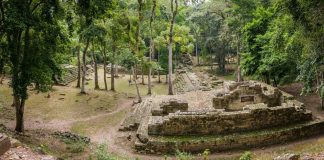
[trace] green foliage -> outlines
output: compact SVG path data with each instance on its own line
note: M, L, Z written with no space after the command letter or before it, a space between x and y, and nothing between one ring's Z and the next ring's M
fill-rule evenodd
M252 153L248 151L244 152L240 157L239 160L252 160Z
M243 29L244 45L244 51L242 64L245 74L255 76L259 79L261 79L268 83L273 83L274 85L288 83L297 80L304 83L304 87L302 93L308 93L314 91L314 85L316 80L322 82L320 66L323 65L323 38L321 38L323 34L323 13L321 13L316 5L324 5L323 2L307 1L285 1L280 0L269 3L264 3L258 4L256 9L252 13L253 19L245 25Z
M181 150L176 150L176 159L179 160L193 160L194 159L190 153L179 151Z
M210 153L209 149L205 149L202 155L203 155L204 160L208 160L209 158Z
M108 146L107 148L107 144L100 144L97 148L95 152L95 160L118 160L118 158L114 156L107 152Z
M120 58L120 65L126 68L130 71L132 68L133 67L137 64L138 64L138 60L139 61L137 57L138 56L136 56L132 54L131 53L129 50L125 50L125 52L121 52L123 53L119 55L121 55Z
M69 148L72 153L80 153L84 152L85 149L87 145L83 143L74 143L70 145Z

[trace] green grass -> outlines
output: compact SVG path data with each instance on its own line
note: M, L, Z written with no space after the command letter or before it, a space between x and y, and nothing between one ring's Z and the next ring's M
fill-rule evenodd
M107 130L111 129L108 127L118 125L123 118L124 118L127 113L123 111L121 111L116 113L115 114L97 118L88 121L82 122L77 122L72 125L71 130L73 132L78 134L87 136L91 136L91 134L94 134L101 130Z
M92 155L90 156L89 160L128 160L128 158L123 157L112 154L107 151L109 149L107 145L108 144L101 144L97 146L95 150L94 150Z
M115 78L115 90L120 93L125 93L134 96L137 94L136 89L134 82L132 82L132 85L129 85L129 75L127 74L120 74L118 75L120 76ZM152 78L152 90L153 94L167 94L167 84L163 82L165 82L165 76L161 76L161 79L162 83L158 83L158 78L157 76L154 78ZM139 84L142 82L140 74L137 81L141 96L142 95L143 96L147 95L147 90L148 90L147 85L148 79L147 81L147 76L144 76L144 81L145 85ZM104 85L103 74L102 76L103 69L98 69L99 76L98 74L99 85L101 89L104 89ZM90 80L86 86L87 91L88 90L93 90L94 88L94 80ZM107 82L108 88L109 90L111 87L111 78L107 78ZM77 82L75 82L71 84L75 87L76 83ZM110 74L107 74L108 77L110 77Z

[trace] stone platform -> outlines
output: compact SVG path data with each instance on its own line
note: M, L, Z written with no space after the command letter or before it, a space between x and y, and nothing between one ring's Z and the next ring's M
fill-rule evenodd
M261 147L274 144L282 143L319 134L324 132L324 121L318 120L313 116L311 112L305 108L304 104L294 99L294 97L271 86L259 82L251 81L238 83L234 82L224 82L224 86L216 90L205 91L201 90L196 90L172 96L157 96L151 97L134 107L133 111L125 120L121 126L120 131L136 131L135 149L139 152L150 153L174 153L177 149L190 152L202 152L206 149L216 152L237 149L247 149L255 147Z
M8 137L5 135L0 133L0 156L2 155L10 149L11 145L9 137Z

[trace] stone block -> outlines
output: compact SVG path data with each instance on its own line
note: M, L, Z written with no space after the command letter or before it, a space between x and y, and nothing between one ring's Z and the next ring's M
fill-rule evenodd
M10 149L11 145L9 137L8 137L5 135L0 133L0 156L2 155Z
M162 111L162 115L168 115L170 113L174 113L178 111L184 112L188 111L188 102L186 100L171 98L166 100L165 100L160 104L160 108Z
M268 107L272 107L279 106L285 101L281 92L281 91L276 88L270 86L264 87L259 83L251 81L247 81L249 82L228 82L224 83L224 91L223 96L219 96L217 95L213 99L213 107L216 109L225 109L228 111L233 111L242 110L244 106L251 104L262 103L266 103Z

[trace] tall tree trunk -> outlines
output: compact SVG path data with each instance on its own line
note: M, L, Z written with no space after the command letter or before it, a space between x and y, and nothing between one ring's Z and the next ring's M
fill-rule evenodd
M22 31L20 31L11 35L12 39L10 37L8 33L8 40L9 48L12 49L12 53L10 58L13 66L12 71L12 83L13 93L14 103L13 103L16 109L16 125L15 130L18 132L24 132L24 118L23 120L24 113L24 109L25 99L20 95L27 94L27 87L26 83L22 82L21 80L26 74L24 70L24 66L22 64L27 55L27 53L29 49L30 42L29 31L29 27L28 27L25 32L24 48L24 52L21 52L21 44Z
M115 67L115 77L119 77L118 70L118 63Z
M133 79L133 80L135 84L137 94L138 98L138 103L141 103L142 101L142 100L138 86L137 81L137 79ZM134 73L135 68L133 67L132 69Z
M140 84L145 85L144 78L144 68L142 64L141 69L141 71L142 83Z
M173 0L171 0L171 7L172 15L172 19L170 23L170 27L169 40L168 48L169 52L168 56L168 74L169 72L168 81L168 93L169 95L173 95L175 93L173 92L172 77L173 65L172 61L173 55L172 51L173 39L173 32L175 20L177 14L178 6L178 0L175 0L175 8L174 10L174 5Z
M238 58L237 56L238 61L237 72L237 82L242 82L243 80L241 68L240 62L241 58L240 53L238 53Z
M221 52L220 56L219 54L218 63L219 70L223 75L225 72L225 56L226 48L225 50L226 45L224 44L222 47Z
M196 42L195 51L196 53L197 63L198 67L200 62L199 61L198 45L198 42Z
M86 64L86 60L87 52L89 45L90 41L91 40L87 39L85 48L84 49L82 57L82 61L83 65L82 70L82 77L81 92L79 93L83 94L87 93L85 91L86 72L87 71Z
M142 102L142 98L141 98L138 86L136 78L134 81L137 93L138 99L138 103L141 103Z
M148 76L148 93L146 94L151 95L152 94L152 90L151 79L152 70L150 66Z
M111 91L115 91L115 62L114 64L116 51L116 45L114 41L112 44L112 51L113 55L112 53L111 69Z
M242 73L241 68L240 62L241 62L240 47L240 43L238 38L237 51L237 82L239 82L243 81Z
M168 75L169 73L168 80L168 93L169 95L173 95L175 93L173 93L172 78L172 43L170 43L168 47L169 52L168 69Z
M78 69L77 82L77 83L76 87L79 88L80 88L81 84L81 65L80 54L80 50L81 50L80 46L77 46L77 63L78 67L77 65Z
M143 16L142 12L144 4L143 0L137 0L138 2L138 21L135 35L136 37L136 46L135 44L136 50L136 54L139 55L140 53L140 44L141 28L141 24L143 20ZM137 77L138 75L137 70L138 65L133 66L135 67L134 71L135 75L135 79L139 78ZM143 76L143 71L142 73L142 78Z
M321 103L321 107L324 111L324 95L320 95ZM321 74L321 86L324 87L324 71L322 71ZM320 90L319 92L321 92Z
M161 80L160 71L158 71L158 83L161 83Z
M161 77L160 73L161 75L160 70L159 68L158 73L158 83L161 83L161 78L160 75ZM158 49L158 55L157 60L159 64L160 58L160 51Z
M97 60L95 54L95 49L94 44L93 42L92 47L93 47L92 56L94 67L94 73L95 71L94 76L94 78L95 88L93 88L97 90L100 89L98 79L98 71Z
M107 81L107 63L106 59L107 61L106 48L104 43L103 45L103 55L104 61L103 59L104 70L104 74L103 75L105 88L106 92L108 90Z
M21 99L17 96L14 96L15 101L16 115L16 124L15 131L20 132L24 132L24 112L25 100L23 99L19 100Z
M152 56L154 53L154 49L153 32L152 23L153 23L155 15L156 4L156 0L153 0L153 5L151 14L150 23L150 47L149 58L149 62L150 64L152 60ZM148 79L148 95L151 95L152 94L152 90L151 79L152 69L151 64L149 68Z

